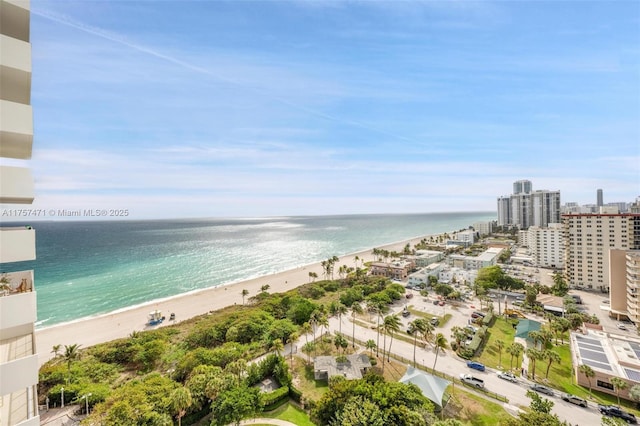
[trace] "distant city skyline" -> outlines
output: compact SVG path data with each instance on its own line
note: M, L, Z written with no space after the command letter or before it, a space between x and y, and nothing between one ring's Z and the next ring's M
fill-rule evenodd
M509 193L517 180L530 180L535 189L560 190L562 203L596 204L596 189L603 189L604 202L630 202L640 195L640 51L638 45L640 10L636 2L383 2L287 2L151 1L101 2L31 0L31 35L33 68L34 152L32 161L5 163L31 167L35 178L36 198L33 209L127 209L129 219L188 217L236 217L464 211L496 211L496 197Z

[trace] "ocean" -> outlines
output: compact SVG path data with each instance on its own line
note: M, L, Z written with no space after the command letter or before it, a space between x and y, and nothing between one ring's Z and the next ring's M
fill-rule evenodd
M318 262L335 255L340 256L413 238L467 228L475 222L495 220L495 214L488 212L469 213L397 214L224 219L200 219L133 221L59 221L30 223L36 230L36 261L1 265L3 272L33 269L38 303L38 319L36 326L40 328L109 312L200 289L233 283Z

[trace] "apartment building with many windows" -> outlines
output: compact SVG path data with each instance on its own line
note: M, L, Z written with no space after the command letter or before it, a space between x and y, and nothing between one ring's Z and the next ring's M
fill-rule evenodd
M609 251L610 255L610 316L620 319L628 318L637 325L640 321L640 302L639 298L640 284L640 251L613 249Z
M514 193L509 196L501 196L497 200L498 226L514 226L525 230L532 226L545 227L552 223L559 223L561 210L560 191L539 190L533 191L532 186L530 181L518 181L514 183Z
M565 278L570 285L590 288L608 292L610 287L610 250L614 249L627 250L640 250L640 214L620 214L608 213L606 214L567 214L562 216L565 253L564 256Z
M0 425L34 426L40 423L37 400L38 366L34 328L36 317L36 297L33 280L33 270L20 270L20 262L35 259L35 230L28 226L2 226L0 230L0 261L3 265L0 283ZM28 0L0 0L0 157L14 161L18 166L7 165L5 160L0 167L0 204L8 211L21 209L32 203L34 196L33 180L29 168L20 166L22 161L31 159L33 136L33 120L31 102L31 55L30 32L30 5Z
M526 244L530 251L536 265L537 266L548 268L556 268L561 269L564 265L564 249L563 228L561 223L549 224L549 227L530 227L526 232Z

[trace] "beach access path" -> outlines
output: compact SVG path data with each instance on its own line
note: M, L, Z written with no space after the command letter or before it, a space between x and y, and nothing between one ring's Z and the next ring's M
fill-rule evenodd
M308 273L313 272L322 280L323 270L320 262L313 264L229 285L209 288L150 302L146 304L101 315L61 324L36 330L36 347L39 357L39 365L43 364L54 356L52 349L54 345L69 345L78 344L82 349L101 343L129 336L132 332L149 330L169 325L233 305L243 303L242 292L245 288L249 292L245 300L259 293L263 285L269 285L269 293L285 292L311 281ZM342 256L333 269L337 271L341 265L355 267L355 256L365 262L374 261L372 249ZM412 247L425 237L415 238L378 247L391 251L402 251L408 242ZM166 318L159 326L147 326L148 313L159 309ZM175 313L175 321L169 321L170 313ZM68 294L72 298L74 294Z

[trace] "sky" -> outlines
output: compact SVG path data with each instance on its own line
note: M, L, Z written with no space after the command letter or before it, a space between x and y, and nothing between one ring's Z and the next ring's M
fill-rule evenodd
M514 180L529 179L535 189L561 190L562 202L596 203L596 189L603 188L605 202L634 201L640 194L640 2L636 1L291 1L31 1L32 101L34 112L34 154L26 164L33 170L36 194L33 208L127 210L127 218L230 217L466 211L496 211L496 197L511 194Z

